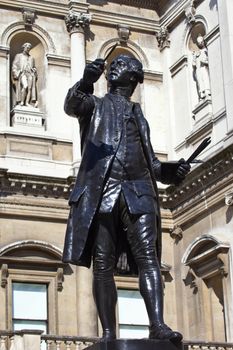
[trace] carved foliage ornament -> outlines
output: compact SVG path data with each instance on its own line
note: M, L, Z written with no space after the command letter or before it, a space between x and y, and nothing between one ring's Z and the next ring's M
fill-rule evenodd
M156 33L156 37L158 42L158 47L159 45L160 50L162 50L166 47L170 47L169 33L167 27L165 26L161 26L160 31Z
M68 15L65 16L65 21L67 29L67 30L69 33L76 32L83 32L85 28L89 26L91 19L91 15L86 13L77 13L73 11L69 11Z
M22 7L22 14L24 23L26 28L31 28L35 21L36 15L36 11L33 9L24 7L23 9Z
M229 206L233 205L233 190L225 194L225 203L228 207Z
M195 14L196 14L195 4L195 0L191 0L189 5L185 10L185 14L188 24L192 25L193 24L196 22Z
M177 240L177 242L183 238L183 231L179 225L175 225L170 231L170 235L172 239L173 238L176 242Z
M119 41L122 43L127 43L128 40L130 35L130 27L126 25L120 25L122 24L118 25L118 31Z

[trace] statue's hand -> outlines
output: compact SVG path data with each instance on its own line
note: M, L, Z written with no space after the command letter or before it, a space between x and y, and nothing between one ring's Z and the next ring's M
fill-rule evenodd
M83 78L83 82L88 85L90 85L94 83L99 79L103 72L105 67L105 64L103 59L96 59L96 60L86 65L84 72Z
M181 182L186 176L190 171L191 167L189 163L188 163L182 158L178 161L179 165L177 169L177 171L175 175L175 176L177 180L177 182Z

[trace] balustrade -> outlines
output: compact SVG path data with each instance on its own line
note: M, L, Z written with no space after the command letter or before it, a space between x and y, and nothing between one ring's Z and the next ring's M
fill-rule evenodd
M83 350L89 346L90 346L100 340L98 337L92 337L64 336L41 334L41 331L33 330L24 330L20 331L16 331L12 332L8 331L0 331L0 350ZM214 342L192 341L183 341L184 350L233 350L233 343L221 342Z

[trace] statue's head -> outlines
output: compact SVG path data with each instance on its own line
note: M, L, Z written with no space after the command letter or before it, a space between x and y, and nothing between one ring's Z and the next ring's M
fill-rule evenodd
M32 44L31 43L27 43L27 42L22 45L22 50L25 52L29 52L31 50L32 46Z
M144 78L143 66L139 60L135 58L122 54L116 57L115 57L113 61L111 62L108 74L108 81L110 86L119 87L125 87L132 86L132 94L138 83L142 83Z
M196 40L197 44L197 46L201 49L205 47L204 37L200 34L199 34Z

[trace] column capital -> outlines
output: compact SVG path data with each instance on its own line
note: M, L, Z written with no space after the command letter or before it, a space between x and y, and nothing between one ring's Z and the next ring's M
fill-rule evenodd
M161 51L166 47L170 47L169 32L167 27L165 26L161 26L160 30L156 34L156 36L160 50Z
M74 12L71 9L65 17L65 24L66 22L67 31L71 34L75 32L79 32L84 33L84 29L89 26L89 25L91 21L91 15L87 13Z

